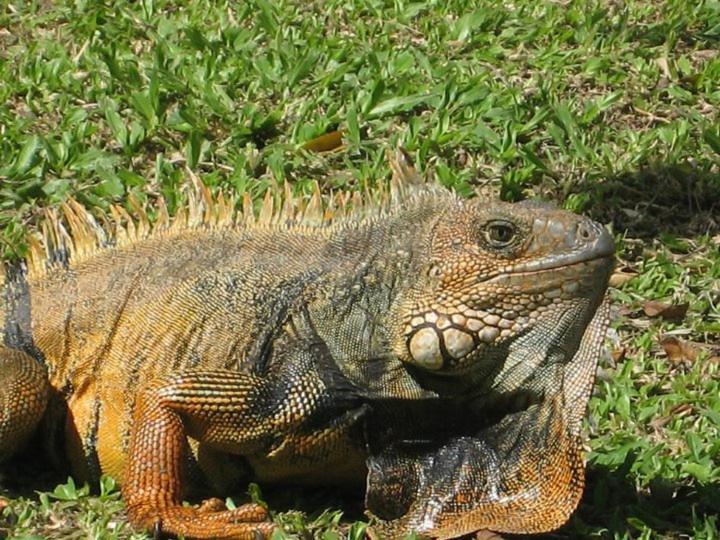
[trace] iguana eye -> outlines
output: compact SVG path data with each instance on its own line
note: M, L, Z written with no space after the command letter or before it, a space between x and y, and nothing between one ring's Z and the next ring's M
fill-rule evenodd
M494 247L504 247L510 244L516 235L516 228L511 222L496 220L488 223L485 229L485 236L489 244Z

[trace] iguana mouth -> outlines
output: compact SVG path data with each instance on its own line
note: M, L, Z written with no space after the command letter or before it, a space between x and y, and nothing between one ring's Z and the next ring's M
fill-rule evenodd
M614 257L605 255L588 258L584 258L573 261L574 260L568 260L554 264L549 264L543 267L527 270L519 270L511 272L514 275L518 275L529 276L566 268L570 269L578 267L582 265L587 265L593 263L597 263L599 264L604 261L612 261Z
M560 268L565 268L601 260L610 260L614 256L615 246L613 236L605 229L599 226L596 229L598 236L591 244L587 244L580 249L564 253L557 254L513 265L505 270L504 274L516 274L530 275ZM496 275L484 281L491 281L500 276Z

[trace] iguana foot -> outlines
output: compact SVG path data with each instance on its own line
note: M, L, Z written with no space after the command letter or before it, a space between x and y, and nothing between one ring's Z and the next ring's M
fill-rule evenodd
M140 393L135 411L135 425L131 434L125 480L122 490L131 523L135 526L147 529L159 528L162 533L197 539L258 540L268 537L276 527L268 519L267 509L257 504L248 504L228 510L220 499L210 499L195 507L181 506L185 489L189 448L183 419L204 426L205 434L215 431L225 440L241 441L247 433L262 432L261 425L264 419L260 414L253 415L254 397L260 390L259 381L251 376L227 371L186 373L156 381Z
M246 504L229 511L219 499L209 499L197 507L171 506L163 509L149 508L145 509L137 508L130 509L131 518L134 523L149 530L154 530L156 536L171 535L182 535L186 538L193 539L244 540L261 540L269 537L276 526L268 520L267 510L258 504Z

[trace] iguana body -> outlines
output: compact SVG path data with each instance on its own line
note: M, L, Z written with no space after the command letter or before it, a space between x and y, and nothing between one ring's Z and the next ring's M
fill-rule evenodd
M49 219L43 242L34 245L26 269L16 267L4 277L0 322L4 347L0 348L0 456L14 453L45 415L46 430L62 430L74 474L91 479L105 472L121 479L129 516L136 525L199 538L250 538L273 529L262 509L252 504L227 512L214 500L198 508L181 507L184 492L197 478L218 492L250 479L263 481L344 482L368 475L367 507L384 520L376 528L383 537L397 537L414 530L436 537L451 537L481 529L514 532L546 531L564 523L583 490L579 426L586 405L606 318L601 304L611 264L612 242L608 234L586 219L545 206L463 201L444 189L420 187L375 206L339 196L337 205L356 208L349 217L333 218L316 194L305 209L286 195L283 209L274 212L269 196L256 220L250 207L237 217L229 200L211 200L206 190L174 222L164 216L151 228L141 210L134 220L116 210L117 230L112 236L75 202L66 206L64 220ZM394 167L399 178L415 176L402 158Z

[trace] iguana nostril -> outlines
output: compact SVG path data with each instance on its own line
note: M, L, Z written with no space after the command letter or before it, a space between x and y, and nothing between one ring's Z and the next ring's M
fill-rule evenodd
M613 255L615 250L615 244L613 236L607 229L600 227L592 248L593 252L598 256L604 256L608 257Z

